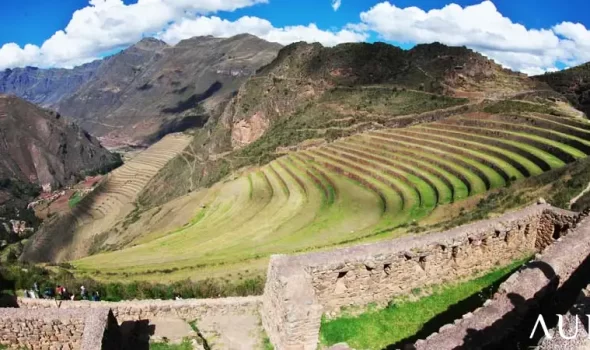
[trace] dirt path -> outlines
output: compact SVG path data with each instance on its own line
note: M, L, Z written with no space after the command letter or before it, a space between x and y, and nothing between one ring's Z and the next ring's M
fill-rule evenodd
M589 183L586 188L575 197L570 200L569 204L569 208L570 208L583 196L587 193L590 192L590 183Z

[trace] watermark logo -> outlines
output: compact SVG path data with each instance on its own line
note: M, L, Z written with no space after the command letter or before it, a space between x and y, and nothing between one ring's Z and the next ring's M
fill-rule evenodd
M577 315L573 315L564 322L564 315L558 315L558 323L557 325L559 337L563 339L574 339L577 337L579 330L579 323L583 323ZM557 334L552 334L548 329L544 317L540 314L537 319L531 333L529 337L531 339L533 338L536 332L539 326L547 339L552 339ZM590 338L590 315L585 315L586 319L586 323L589 329L586 330L589 338ZM572 321L575 323L573 331L570 327L566 327L566 323L571 323ZM572 334L566 334L566 329L568 333L574 333Z

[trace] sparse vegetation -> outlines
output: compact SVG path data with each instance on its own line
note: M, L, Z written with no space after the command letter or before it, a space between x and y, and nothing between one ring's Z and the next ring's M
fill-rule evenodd
M179 344L174 344L167 342L154 342L150 343L149 348L151 350L192 350L193 348L191 341L187 338L186 338Z
M54 288L58 285L65 286L68 290L76 292L82 284L90 291L98 291L104 301L115 301L139 299L174 299L175 295L180 295L184 298L216 298L220 297L258 295L262 294L264 286L264 280L260 277L233 282L225 280L215 280L211 279L194 282L187 279L168 284L143 282L122 283L118 282L101 282L92 278L76 276L67 269L56 266L45 268L32 265L23 265L13 264L0 266L0 275L3 281L3 285L11 286L6 290L12 293L21 290L32 288L33 283L37 282L41 290L48 288Z
M537 113L554 114L558 113L554 108L545 104L541 104L526 102L510 100L504 100L490 105L484 108L484 111L488 113L497 113L495 114L507 113L511 114L514 113L533 112Z
M75 191L69 199L68 202L68 204L70 208L74 208L82 199L83 198L79 191Z

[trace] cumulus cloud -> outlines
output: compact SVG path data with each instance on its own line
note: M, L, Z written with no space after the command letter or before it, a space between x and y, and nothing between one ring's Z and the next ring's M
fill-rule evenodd
M345 42L354 42L367 40L372 32L385 41L414 44L438 41L450 45L464 45L480 52L509 68L530 74L537 74L556 70L558 62L568 66L574 66L590 60L590 31L581 23L562 22L549 28L528 28L502 15L491 1L464 7L454 4L426 11L416 7L399 8L388 1L381 2L361 13L359 22L348 24L341 29L323 30L312 24L276 27L266 19L248 16L231 21L218 17L215 12L235 10L266 2L270 0L138 0L133 4L125 5L122 0L90 0L88 6L75 12L67 26L53 35L40 46L8 43L0 47L0 69L28 65L44 67L68 67L87 62L115 49L125 47L138 41L144 36L156 35L169 43L174 44L183 39L199 35L226 37L242 33L249 33L270 41L286 44L297 41L318 42L330 46ZM341 7L341 0L331 0L332 7L336 11Z
M331 5L334 11L338 11L339 7L340 9L341 3L343 1L339 0L332 0L332 4Z
M28 65L51 66L72 66L98 57L101 53L131 44L141 39L143 35L149 35L160 31L170 23L176 22L188 15L213 13L219 11L233 11L237 9L254 5L258 3L265 3L269 0L139 0L133 4L125 5L122 0L90 0L88 6L74 12L73 16L65 29L58 31L40 46L28 45L21 47L13 43L4 44L0 49L0 69L11 67Z
M363 26L387 40L405 43L428 43L437 41L450 45L465 45L482 53L510 68L531 74L536 74L555 69L555 62L560 61L577 64L590 60L590 32L581 24L565 22L551 28L539 29L527 28L502 15L491 1L485 1L479 4L463 7L456 4L450 4L440 9L434 9L427 12L417 7L399 8L389 2L379 3L360 15Z
M164 31L157 36L169 44L174 44L181 40L195 36L211 35L218 37L227 37L243 33L247 33L255 35L268 41L277 42L283 44L287 44L300 41L315 42L320 42L325 45L330 46L345 42L355 42L367 40L368 34L348 29L343 29L339 31L328 31L319 29L315 24L292 26L280 28L276 28L267 20L256 17L244 16L235 21L230 21L214 16L209 17L203 16L195 18L185 18L178 22L171 25Z

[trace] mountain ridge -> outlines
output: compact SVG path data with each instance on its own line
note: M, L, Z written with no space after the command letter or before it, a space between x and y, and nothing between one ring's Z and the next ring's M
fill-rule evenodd
M243 81L260 67L273 59L281 45L268 42L251 35L238 35L230 38L196 37L184 40L172 47L159 39L148 37L114 55L70 70L60 69L43 70L34 68L0 71L0 93L13 93L43 106L52 108L73 119L108 146L129 145L147 146L167 133L184 130L189 127L200 127L217 106L226 102L239 87ZM52 80L57 74L64 79Z

